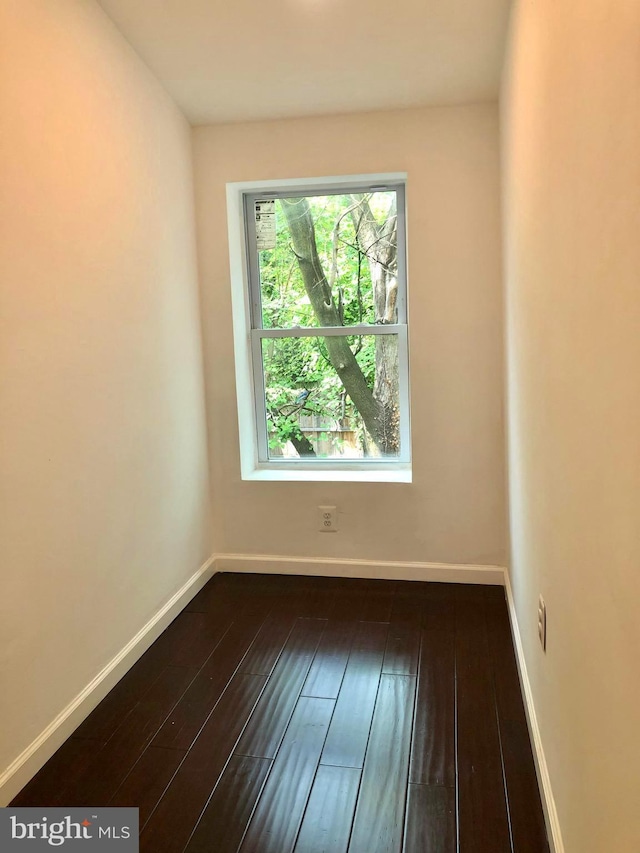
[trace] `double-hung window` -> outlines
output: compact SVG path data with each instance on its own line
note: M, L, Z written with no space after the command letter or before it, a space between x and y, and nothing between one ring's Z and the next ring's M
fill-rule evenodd
M396 176L367 177L265 185L229 185L242 217L244 249L242 284L244 288L243 311L238 312L239 293L234 296L234 316L243 313L244 341L248 338L250 382L238 382L250 390L251 406L239 404L241 422L249 413L253 438L243 446L243 477L255 472L282 472L274 478L322 479L358 479L354 471L374 472L363 479L406 479L410 461L405 216L404 182ZM236 355L239 329L236 321Z

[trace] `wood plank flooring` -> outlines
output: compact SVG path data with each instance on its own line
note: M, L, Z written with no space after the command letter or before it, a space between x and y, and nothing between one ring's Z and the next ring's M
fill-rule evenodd
M14 800L16 806L128 805L140 807L140 851L150 853L549 853L503 590L495 587L305 577L217 574Z

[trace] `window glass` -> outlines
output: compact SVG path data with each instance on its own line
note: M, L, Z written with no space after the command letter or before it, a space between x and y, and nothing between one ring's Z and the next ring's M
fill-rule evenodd
M294 459L299 457L340 460L388 457L397 459L400 455L398 349L398 335L361 335L353 336L262 338L262 359L265 387L265 408L269 459ZM344 363L345 367L339 375L334 363ZM376 364L384 359L384 372ZM389 405L380 405L383 398Z
M255 200L256 222L259 244L270 247L258 250L260 290L261 325L265 328L287 328L298 326L347 325L397 322L397 307L387 299L387 292L397 287L397 203L395 190L377 192Z

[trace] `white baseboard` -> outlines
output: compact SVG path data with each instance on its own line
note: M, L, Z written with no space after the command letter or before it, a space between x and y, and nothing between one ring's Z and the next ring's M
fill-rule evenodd
M527 669L510 580L508 572L505 572L505 587L512 633L520 678L522 687L527 718L541 796L551 853L564 853L564 846L549 774L536 714L532 691Z
M350 559L293 557L241 554L220 554L215 556L215 571L222 572L270 573L399 580L497 585L504 586L506 569L500 566L436 563L375 561Z
M126 645L12 763L0 776L0 806L6 806L37 772L158 637L170 623L214 574L214 557L210 557L157 612Z

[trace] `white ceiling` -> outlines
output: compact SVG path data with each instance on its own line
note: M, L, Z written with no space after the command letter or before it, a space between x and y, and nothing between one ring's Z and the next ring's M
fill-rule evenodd
M101 5L194 124L285 117L488 100L497 98L510 0L252 0L99 0Z

